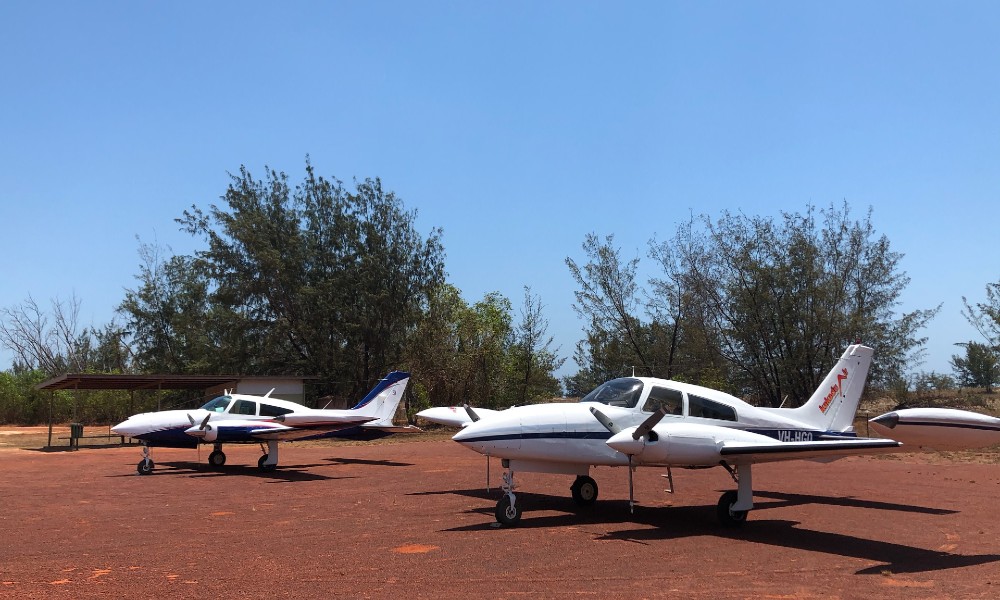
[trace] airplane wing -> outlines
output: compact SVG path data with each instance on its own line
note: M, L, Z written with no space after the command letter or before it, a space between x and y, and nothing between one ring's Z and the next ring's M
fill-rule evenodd
M476 408L472 409L472 414L463 406L450 406L448 407L433 407L419 412L415 415L435 423L448 426L464 427L478 419L491 416L500 411L482 408ZM474 419L472 415L476 415Z
M375 417L337 415L333 416L310 413L290 413L272 420L255 420L233 419L209 421L209 428L217 430L209 439L220 439L232 441L251 439L264 441L273 440L294 440L358 426L375 419ZM195 437L206 437L204 430L197 426L193 426L186 432Z
M733 465L791 460L810 459L839 458L852 455L881 454L899 451L903 444L894 440L871 438L857 438L851 439L762 443L754 442L738 442L734 441L724 442L719 450L720 455Z
M403 426L395 425L389 426L365 424L361 426L365 429L374 429L389 433L418 433L424 431L416 426L408 425Z

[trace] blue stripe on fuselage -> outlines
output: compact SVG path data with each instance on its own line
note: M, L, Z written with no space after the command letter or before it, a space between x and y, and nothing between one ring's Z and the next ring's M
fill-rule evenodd
M191 426L186 424L186 426L166 429L137 435L132 437L146 442L149 446L154 447L185 448L196 448L199 440L183 432Z

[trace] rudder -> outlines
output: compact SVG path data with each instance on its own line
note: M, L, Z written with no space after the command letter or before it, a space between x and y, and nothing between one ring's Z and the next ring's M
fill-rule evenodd
M851 429L853 422L867 378L873 355L873 348L857 344L849 346L807 402L802 406L791 411L796 419L825 431L845 432Z
M362 415L375 417L374 421L365 424L368 426L383 425L390 425L400 402L410 377L410 372L392 371L384 378L355 406L350 410Z

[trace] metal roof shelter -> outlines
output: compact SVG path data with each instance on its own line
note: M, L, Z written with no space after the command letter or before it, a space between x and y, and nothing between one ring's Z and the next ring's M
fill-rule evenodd
M209 390L222 387L236 388L241 381L253 380L257 382L298 380L303 381L317 378L313 377L271 377L224 375L145 375L73 373L55 377L35 386L36 391L50 390L49 433L48 446L52 444L52 404L55 390L125 390L133 394L137 390ZM75 416L75 398L74 400L74 418Z
M97 390L151 390L155 389L184 390L207 389L227 384L235 384L246 377L231 375L132 375L110 374L65 374L36 385L36 390L66 390L70 389Z

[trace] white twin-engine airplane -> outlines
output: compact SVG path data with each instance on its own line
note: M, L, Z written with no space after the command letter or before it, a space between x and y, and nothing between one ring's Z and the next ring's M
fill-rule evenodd
M597 500L598 486L589 475L590 466L628 466L630 507L633 503L632 470L638 466L666 467L671 493L673 489L671 467L696 468L723 466L737 483L737 490L722 493L717 511L720 521L726 526L741 526L753 506L751 467L755 463L803 459L833 459L846 456L900 451L901 440L857 437L852 425L872 359L873 349L862 345L850 345L810 399L799 408L758 408L721 391L664 379L641 377L618 378L603 384L576 403L537 404L495 411L463 407L436 407L417 414L433 422L464 427L452 439L479 453L503 459L503 493L494 513L499 523L512 526L520 520L523 510L513 490L515 471L577 475L570 489L576 503L589 506ZM942 418L970 422L962 411L951 411L944 416L938 414L927 429L905 436L925 435L923 447L970 447L969 440L954 435L958 429L941 427ZM880 435L892 428L902 432L914 420L908 411L898 411L872 421ZM1000 426L992 432L992 443L1000 443Z
M312 409L296 403L275 398L245 395L227 393L212 400L196 410L172 410L138 414L113 427L114 433L144 441L143 460L138 463L137 470L140 475L150 474L155 467L148 450L153 446L195 448L199 444L210 443L215 446L208 458L209 465L218 469L227 461L222 449L222 443L254 443L267 444L267 449L257 462L262 471L274 471L278 462L278 441L341 437L375 439L392 433L421 431L413 426L394 426L392 420L410 377L409 373L394 370L383 379L353 408L345 410Z

